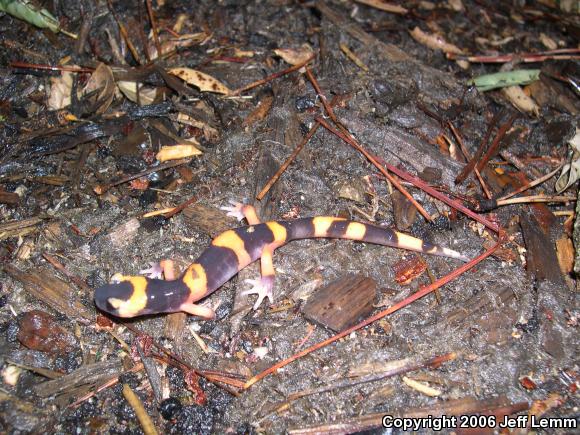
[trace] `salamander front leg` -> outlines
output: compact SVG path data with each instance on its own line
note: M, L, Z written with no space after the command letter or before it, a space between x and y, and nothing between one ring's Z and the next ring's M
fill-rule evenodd
M176 279L176 276L174 264L172 260L163 260L158 263L150 263L150 268L141 270L140 269L139 273L153 279L164 279L170 281Z
M201 317L207 320L211 320L215 319L216 315L214 310L210 308L195 304L191 303L183 303L179 308L180 310L189 314Z
M273 253L273 249L265 249L262 254L261 259L261 278L258 280L248 279L244 281L254 285L251 289L242 292L242 295L257 294L258 297L253 307L254 311L260 306L264 298L268 298L271 304L273 301L273 291L275 272L273 265L273 261L272 257Z
M252 205L246 204L239 202L234 201L230 201L231 206L226 206L219 208L222 210L227 211L227 215L234 217L239 221L245 218L248 222L249 225L256 225L261 222L258 216L255 209Z

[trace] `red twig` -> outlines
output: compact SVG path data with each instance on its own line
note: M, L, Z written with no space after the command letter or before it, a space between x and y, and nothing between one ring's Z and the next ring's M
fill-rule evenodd
M439 279L433 283L423 288L412 295L384 310L368 318L362 322L335 335L325 340L307 348L302 351L297 353L286 359L277 363L248 380L244 386L245 389L272 373L298 359L323 347L351 334L351 333L387 316L407 306L413 302L423 297L453 280L458 276L467 271L494 253L503 244L503 238L500 238L498 242L491 248L469 262L463 265L451 273Z
M494 140L488 150L479 162L477 163L476 167L480 172L483 167L493 156L497 151L499 145L507 132L511 127L514 121L517 118L518 114L513 114L508 120L508 121L501 126L498 131Z
M519 60L525 63L540 62L551 59L554 60L560 60L579 59L580 57L573 54L580 53L580 49L576 48L569 48L567 49L561 49L532 53L516 53L501 55L491 55L493 56L479 55L467 56L454 53L447 53L446 58L453 60L466 60L470 62L489 63L503 63L510 62L517 58Z
M417 209L428 221L432 221L431 217L424 209L410 194L399 182L396 178L395 178L376 160L374 156L367 151L356 141L349 135L348 136L330 126L325 120L317 116L316 120L327 129L344 140L364 155L400 192L408 199L410 200Z
M485 146L488 142L494 127L502 116L504 111L499 111L493 118L488 128L486 133L479 146L474 156L470 159L469 163L465 166L455 180L455 184L461 184L467 177L471 171L472 171L484 152Z
M10 62L10 66L14 68L24 68L45 70L54 71L63 71L81 73L91 73L95 70L92 68L74 66L58 65L56 66L44 64L34 64L23 62L18 61Z
M460 133L456 129L454 125L451 121L448 121L448 125L455 137L463 154L468 161L471 159L470 153L465 146ZM492 199L492 195L487 186L479 170L476 167L474 171L477 178L481 185L483 191L488 199Z
M256 81L234 91L230 94L233 96L239 95L244 92L266 83L277 78L297 70L303 67L307 64L314 59L314 55L305 61L301 63L279 72L272 74L268 76L263 79Z

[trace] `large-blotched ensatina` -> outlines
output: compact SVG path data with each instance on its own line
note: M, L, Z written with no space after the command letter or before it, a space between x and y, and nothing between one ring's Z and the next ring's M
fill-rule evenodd
M232 207L227 207L228 213L241 219L245 217L250 225L225 231L216 237L201 255L178 279L169 281L138 276L115 276L111 284L96 289L94 298L97 306L102 310L119 317L132 317L149 314L177 312L181 311L209 319L215 316L212 309L194 304L219 288L244 268L257 259L261 259L261 279L253 281L254 287L244 293L259 295L254 308L258 307L266 296L271 302L275 271L272 262L272 255L275 249L293 240L315 238L347 239L400 248L467 261L464 256L455 251L430 244L419 239L391 229L348 220L343 218L322 216L285 221L273 221L261 223L253 207L249 205L237 204Z

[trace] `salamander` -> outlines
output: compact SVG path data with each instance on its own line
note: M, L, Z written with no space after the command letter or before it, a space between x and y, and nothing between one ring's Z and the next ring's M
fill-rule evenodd
M272 256L275 249L293 240L317 238L346 239L405 249L467 261L466 257L451 249L440 247L391 229L358 222L338 217L321 216L291 220L260 222L253 206L237 203L231 207L222 207L231 215L241 220L245 218L249 225L228 230L218 235L196 261L190 265L178 279L168 281L141 276L114 275L112 283L96 289L94 299L99 309L118 317L131 317L161 313L184 312L210 320L216 316L212 309L194 304L218 289L245 267L259 259L261 263L261 279L249 280L254 286L243 294L258 294L254 309L258 309L265 297L273 302L274 269Z

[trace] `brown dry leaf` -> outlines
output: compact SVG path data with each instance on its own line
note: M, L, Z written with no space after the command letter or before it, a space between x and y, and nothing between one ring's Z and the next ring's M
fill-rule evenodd
M574 261L574 247L571 239L564 236L556 241L556 248L557 256L560 268L563 274L567 274L571 273L573 269Z
M114 98L116 88L113 74L111 68L103 63L99 63L99 64L87 82L80 95L86 95L94 91L100 90L97 96L93 97L93 100L96 106L95 111L95 115L103 114L110 106Z
M415 27L411 32L410 30L410 35L418 42L434 50L441 50L446 53L461 54L463 53L463 50L453 44L447 42L439 35L433 34L429 34L422 31L419 27Z
M538 116L540 109L539 107L531 97L526 94L520 86L509 86L501 89L502 94L520 111L529 113Z
M60 76L50 78L50 94L48 100L48 108L52 110L59 110L71 104L71 98L73 79L73 75L71 72L63 71Z
M287 63L291 65L297 65L305 62L313 56L313 50L308 44L304 44L301 48L297 49L289 48L274 49L274 53L283 59Z
M186 48L194 45L199 44L205 40L209 36L204 32L198 32L200 33L187 34L181 35L175 38L171 38L161 43L161 52L165 54L177 49L178 48ZM156 44L151 44L149 48L150 52L151 60L156 60L159 56L157 50Z
M213 77L202 72L189 68L182 67L184 68L173 68L168 70L168 72L180 78L189 84L198 87L203 92L212 92L227 95L231 93L230 89L222 83Z
M383 11L399 14L405 14L409 11L401 6L388 3L381 0L355 0L356 2L370 6Z
M219 132L208 124L202 121L196 119L184 113L179 112L177 116L176 121L182 124L189 125L202 130L203 132L204 138L210 142L217 140L219 136ZM196 143L198 142L193 138L189 138Z
M162 162L172 160L180 159L202 154L202 152L193 145L189 144L177 144L179 145L167 146L163 146L157 154L156 157L158 161Z
M403 375L402 379L405 384L411 388L421 393L430 397L436 397L441 395L442 391L429 386L423 383L407 377Z
M148 105L155 103L158 99L158 93L156 88L147 87L142 84L138 83L134 81L118 81L117 85L120 91L130 100L135 103L139 103L143 106Z

